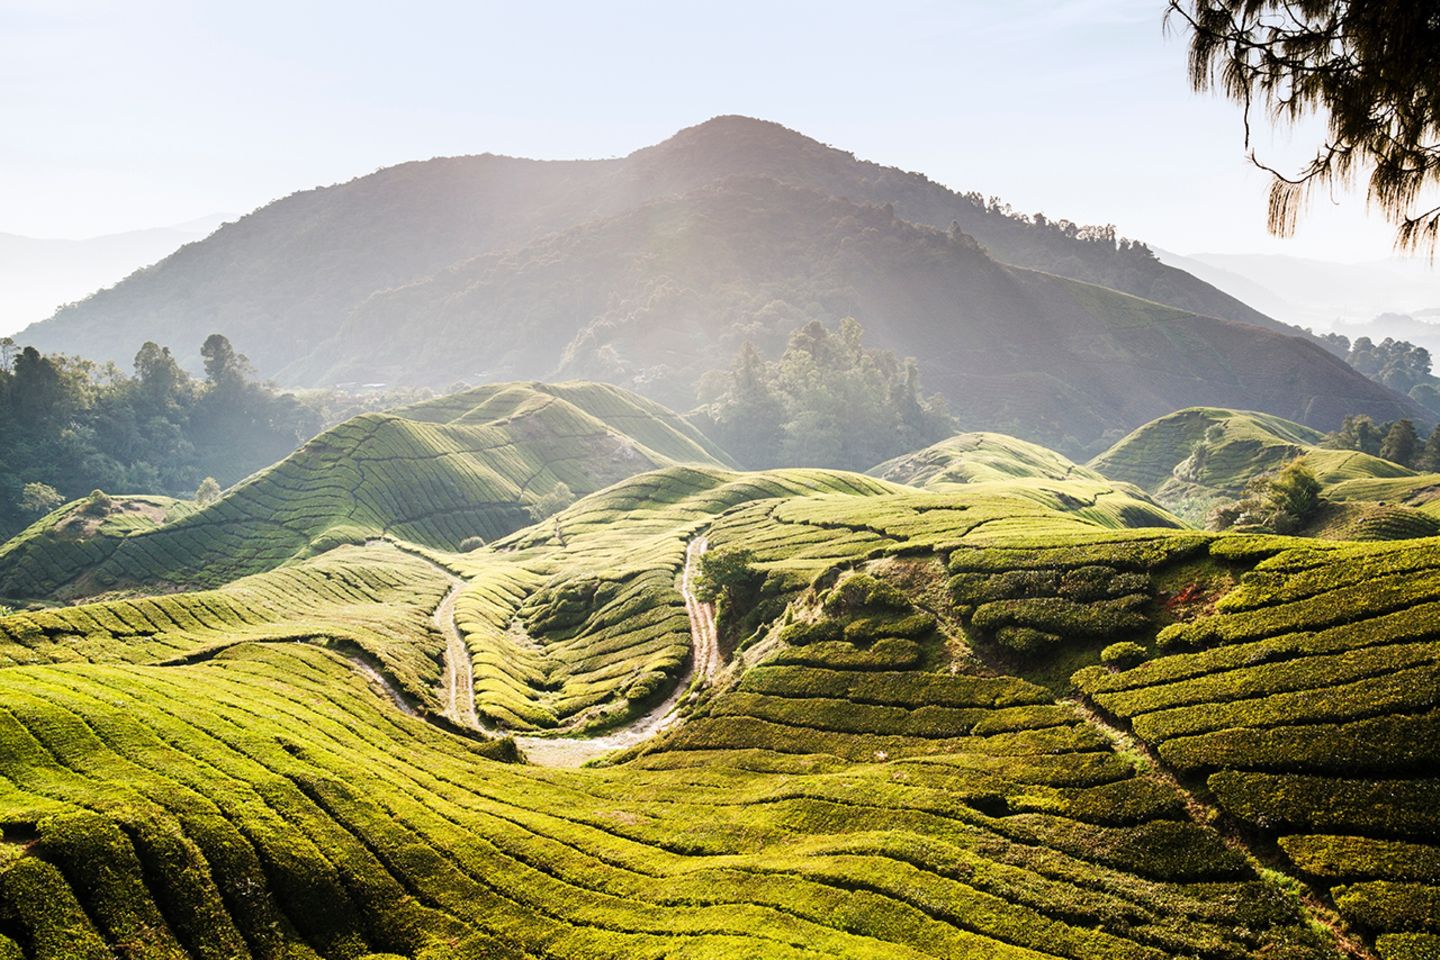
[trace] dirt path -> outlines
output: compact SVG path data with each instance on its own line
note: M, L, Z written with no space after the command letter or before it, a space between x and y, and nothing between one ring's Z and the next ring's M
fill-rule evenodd
M383 691L399 710L409 716L416 717L420 714L405 698L397 686L384 673L373 666L357 653L346 653L346 658L358 672Z
M469 650L455 622L455 607L458 594L465 584L451 574L452 586L434 612L432 621L446 638L444 680L445 690L446 716L459 725L473 729L481 728L475 705L473 682L473 665Z
M387 538L377 538L365 541L365 546L387 545L423 561L445 576L450 583L450 587L432 614L432 622L445 638L442 701L445 707L444 715L459 726L476 730L485 730L479 720L475 705L473 685L473 666L469 650L455 620L456 599L466 583L445 567L419 552ZM382 678L382 682L394 698L393 688Z
M693 592L693 581L698 572L699 559L709 547L703 534L688 543L680 588L690 622L692 653L690 669L677 682L671 694L660 704L622 729L597 737L553 737L519 736L515 738L527 760L535 765L557 767L577 767L599 756L640 743L665 729L679 719L678 706L695 687L709 682L722 665L712 606L697 599Z

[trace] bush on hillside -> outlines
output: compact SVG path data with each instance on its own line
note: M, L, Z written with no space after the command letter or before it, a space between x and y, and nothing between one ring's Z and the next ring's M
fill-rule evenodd
M538 521L546 519L559 513L575 502L577 498L569 486L561 480L550 491L538 499L531 507L532 516Z
M63 496L52 486L38 482L32 482L24 485L19 505L24 513L32 515L40 515L48 513L65 502Z
M222 491L220 486L214 477L206 476L196 488L194 499L200 506L206 506L221 499Z
M1119 669L1126 669L1136 665L1144 660L1146 656L1146 649L1135 642L1123 641L1106 646L1101 652L1100 657L1102 664Z
M1217 506L1208 519L1207 525L1213 530L1245 529L1283 533L1294 532L1314 515L1321 502L1322 484L1301 457L1290 461L1277 471L1261 474L1249 481L1242 499Z
M465 553L472 552L486 545L486 540L480 536L471 536L463 539L458 546L460 552Z
M114 507L113 499L101 489L95 489L87 497L82 508L85 514L96 517L104 517L109 515Z

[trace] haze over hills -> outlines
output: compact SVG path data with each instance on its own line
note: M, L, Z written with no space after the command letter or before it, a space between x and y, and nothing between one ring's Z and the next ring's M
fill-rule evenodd
M1336 331L1354 339L1366 335L1377 341L1387 336L1410 340L1435 352L1440 349L1440 326L1420 320L1407 324L1381 319L1382 314L1403 315L1432 313L1440 307L1440 274L1425 258L1392 258L1373 262L1343 263L1272 254L1199 253L1183 256L1159 250L1155 251L1161 261L1188 272L1280 320L1320 331Z
M116 283L138 269L157 262L181 246L206 237L231 216L216 214L175 225L75 240L39 238L0 233L0 289L4 289L4 304L0 316L0 337L49 317L64 304L75 302Z
M339 185L301 191L243 217L197 248L180 252L155 267L24 332L26 341L48 350L74 350L83 343L97 359L128 360L143 339L179 344L192 341L203 314L206 330L221 329L247 349L263 374L277 374L291 357L311 351L356 306L373 293L423 278L475 255L510 249L549 233L634 208L645 201L694 190L728 176L764 176L869 203L893 204L898 217L946 229L953 220L1006 261L1097 282L1198 312L1273 326L1272 321L1242 303L1134 249L1118 250L1112 239L1085 238L1074 224L1023 222L975 194L961 195L918 175L864 162L771 122L721 116L620 160L539 161L489 155L444 158L401 164ZM268 335L283 327L288 339L283 349Z
M687 409L703 373L724 366L746 338L775 353L804 321L855 315L877 345L919 358L925 386L943 393L968 427L1004 430L1079 452L1092 451L1099 438L1191 404L1260 408L1326 429L1346 413L1427 418L1416 405L1376 385L1242 303L1153 259L1145 249L1063 223L1020 219L978 197L956 194L920 176L869 164L771 123L726 116L619 160L548 162L481 156L408 163L334 187L303 192L270 205L25 333L25 342L127 362L141 339L188 346L221 329L265 372L288 384L379 382L442 386L455 382L557 376L607 379ZM1139 300L1058 276L1102 283L1150 298Z

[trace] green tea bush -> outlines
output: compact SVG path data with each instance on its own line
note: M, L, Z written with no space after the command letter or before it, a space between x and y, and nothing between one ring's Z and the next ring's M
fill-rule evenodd
M1142 646L1129 640L1107 645L1101 652L1100 659L1102 664L1119 669L1127 669L1140 663L1147 657L1147 650Z
M783 627L778 636L782 642L796 646L803 646L814 643L839 641L844 633L844 629L838 621L826 619L815 621L797 621Z

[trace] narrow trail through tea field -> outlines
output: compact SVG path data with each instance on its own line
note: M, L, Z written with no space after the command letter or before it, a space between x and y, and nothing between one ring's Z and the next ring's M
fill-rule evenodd
M442 699L445 717L462 727L491 732L480 723L475 706L473 686L473 667L469 651L455 620L456 601L466 582L442 565L423 553L393 540L386 538L366 540L366 546L385 544L423 561L445 576L449 583L448 590L432 614L432 622L445 639ZM378 680L389 694L401 704L405 703L389 680L371 668L365 675Z
M708 549L708 541L702 534L688 542L679 586L689 621L692 646L691 665L666 699L624 727L597 737L568 737L518 736L514 738L529 762L538 766L577 767L599 756L636 745L671 726L680 716L676 709L696 687L709 682L722 666L713 606L698 599L693 590L699 562ZM432 621L446 640L442 696L446 717L459 726L494 735L500 732L480 722L475 705L471 654L455 621L455 603L466 582L423 553L388 539L367 541L367 545L386 543L428 563L448 578L451 586L433 613ZM405 712L415 714L387 677L362 661L355 661L368 678L377 682Z
M577 767L604 754L634 746L662 731L679 719L678 706L697 685L708 683L722 666L712 604L701 602L694 594L694 583L700 559L709 547L704 535L695 538L687 545L680 587L690 624L692 651L690 668L676 683L672 692L663 702L621 729L598 737L555 737L521 736L516 741L528 761L539 766Z
M473 666L469 650L456 624L455 607L458 595L465 583L451 574L451 587L433 614L433 622L446 638L444 682L447 716L459 725L475 729L482 729L475 706L473 683Z
M1379 960L1377 954L1342 920L1329 897L1297 874L1293 866L1275 849L1266 849L1249 837L1211 800L1204 799L1184 784L1164 762L1158 751L1129 732L1089 698L1081 696L1056 700L1060 705L1070 707L1086 722L1108 739L1122 755L1137 759L1137 768L1145 769L1182 798L1188 816L1197 825L1215 829L1227 847L1244 857L1258 874L1268 871L1285 877L1288 884L1292 884L1310 920L1328 933L1340 954L1353 960Z

